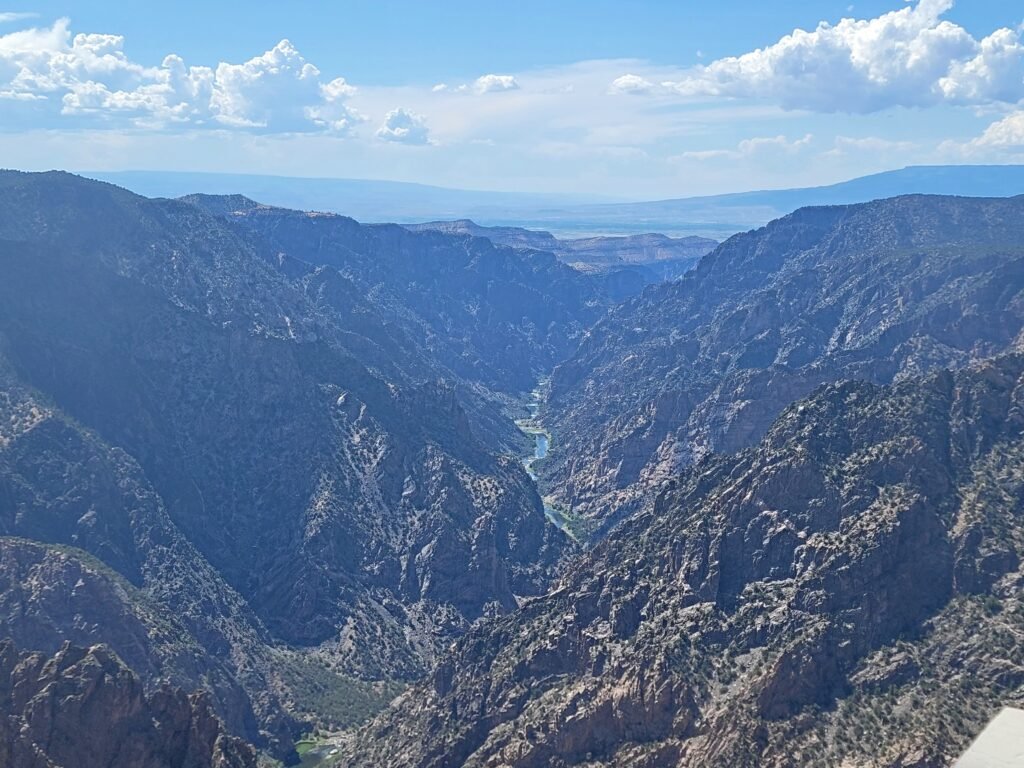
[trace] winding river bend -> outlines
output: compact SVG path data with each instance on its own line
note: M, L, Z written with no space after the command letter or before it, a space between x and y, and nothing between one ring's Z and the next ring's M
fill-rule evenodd
M548 382L546 378L539 381L525 405L530 415L526 418L517 420L516 423L520 430L534 439L533 452L524 457L523 463L530 477L536 482L538 478L535 468L536 463L546 458L551 441L551 434L539 421L539 412L546 396ZM550 503L549 497L542 496L545 515L557 527L572 536L572 532L569 528L566 516Z

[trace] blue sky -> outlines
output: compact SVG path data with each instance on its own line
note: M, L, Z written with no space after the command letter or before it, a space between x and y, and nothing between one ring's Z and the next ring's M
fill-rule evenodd
M847 2L538 1L429 3L398 0L342 2L133 4L98 0L89 3L43 2L0 11L0 165L30 168L199 170L394 179L472 188L592 193L647 198L821 183L911 163L1024 162L1024 8L1002 0Z
M725 0L710 3L693 0L519 0L514 3L480 0L446 0L443 4L416 0L361 0L345 2L248 3L187 0L165 4L135 4L99 0L92 2L32 2L42 22L69 16L80 30L115 32L126 37L129 52L141 61L155 65L172 51L194 62L242 61L288 37L319 68L339 72L351 81L380 85L474 77L483 71L519 71L594 59L643 58L666 64L698 63L698 50L710 57L734 55L771 43L798 27L811 28L823 19L834 23L844 16L874 17L899 6L898 1L836 2ZM996 28L1024 21L1024 7L1013 17L1008 0L973 0L956 5L946 16L980 37Z

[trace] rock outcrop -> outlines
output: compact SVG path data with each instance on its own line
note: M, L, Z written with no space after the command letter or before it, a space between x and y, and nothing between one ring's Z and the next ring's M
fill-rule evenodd
M298 724L287 712L271 676L272 665L269 651L252 627L226 611L218 616L212 608L197 621L187 593L176 601L160 602L152 590L134 586L107 566L80 550L5 537L0 538L0 637L11 638L20 647L53 654L66 642L85 647L101 643L122 658L150 691L168 683L186 690L204 689L210 705L226 723L230 731L267 750L283 754L289 753ZM205 587L208 598L214 600L222 586L213 581ZM168 588L196 591L194 584L169 582ZM182 614L173 613L171 606L182 609Z
M113 652L100 645L84 648L65 644L51 657L41 653L20 653L10 641L0 642L0 765L22 768L246 768L256 768L256 754L250 746L226 733L203 692L190 694L168 686L147 694L140 681Z

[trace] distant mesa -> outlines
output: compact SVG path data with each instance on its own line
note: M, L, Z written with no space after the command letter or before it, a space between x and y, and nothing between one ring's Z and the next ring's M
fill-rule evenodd
M672 237L657 233L617 236L596 236L581 238L559 238L550 232L519 227L483 226L467 219L406 225L411 231L433 231L487 238L496 244L517 248L544 250L555 254L559 259L582 272L609 276L613 294L620 299L637 292L645 285L678 278L694 267L702 256L712 251L718 244L717 240L696 236Z

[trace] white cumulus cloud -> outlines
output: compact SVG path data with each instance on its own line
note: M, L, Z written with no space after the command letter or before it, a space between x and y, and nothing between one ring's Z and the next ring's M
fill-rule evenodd
M124 49L124 37L107 34L72 34L68 19L60 19L50 27L19 30L0 37L0 97L12 102L41 105L33 108L37 121L44 112L51 118L127 120L137 125L164 125L173 123L240 128L269 132L329 131L343 134L363 118L345 104L356 90L342 78L325 81L316 67L305 60L289 41L283 40L270 50L243 63L222 62L214 66L189 66L176 54L167 55L159 67L148 67L128 59ZM0 115L0 125L18 118L8 109Z
M480 94L505 91L516 90L520 87L518 82L514 76L510 75L487 74L477 78L473 87L476 93Z
M979 137L972 140L967 146L967 150L991 150L1024 149L1024 111L1016 111L991 124Z
M953 102L982 103L993 101L1013 103L1024 98L1024 45L1019 31L1004 28L997 31L980 41L973 57L963 61L952 61L948 75L939 80L939 87L945 97Z
M397 108L388 112L382 125L378 128L376 135L379 139L392 142L416 145L424 145L430 143L429 132L425 119L420 115L402 108Z
M211 112L217 121L230 126L266 128L277 128L285 131L300 130L309 119L307 109L319 102L321 94L320 72L316 67L306 61L288 40L283 40L271 50L240 64L221 63L216 67L210 101Z
M640 76L633 74L626 74L617 78L611 83L610 92L617 94L642 94L649 93L655 89L655 84Z
M867 113L895 106L921 107L944 103L979 105L997 102L1014 103L1024 99L1024 52L1020 30L1000 29L979 41L962 27L941 17L953 7L953 0L918 0L916 4L866 20L846 18L834 25L823 22L813 31L796 30L773 44L739 56L725 58L686 71L682 77L660 85L683 96L717 96L773 100L784 108L831 112Z
M472 93L478 95L519 90L521 86L514 75L484 74L470 84L463 83L458 85L450 85L443 82L432 85L431 92L435 94L446 93L465 94Z
M973 162L979 161L994 162L1024 162L1024 109L1018 109L1008 113L988 125L980 135L966 139L946 139L938 147L941 156L954 158L958 160L967 159Z

